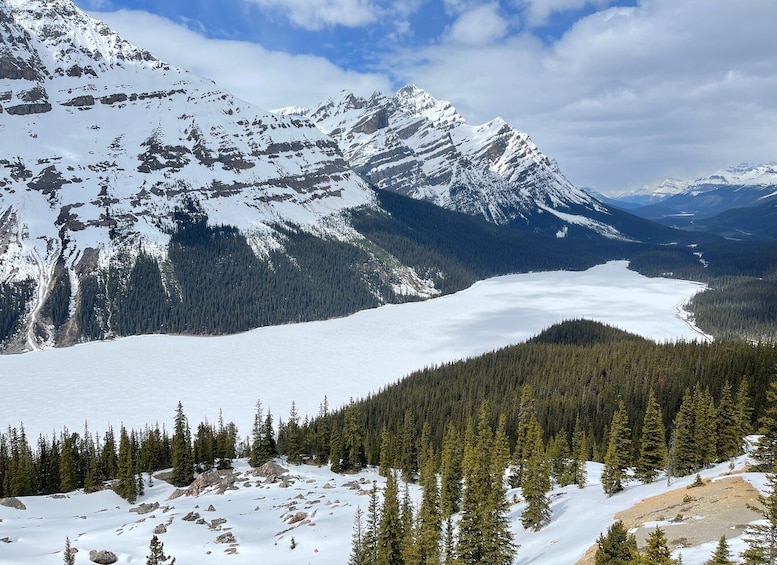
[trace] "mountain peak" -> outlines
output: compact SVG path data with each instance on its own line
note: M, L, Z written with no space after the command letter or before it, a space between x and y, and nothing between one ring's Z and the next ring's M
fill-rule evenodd
M438 100L421 88L411 84L404 87L397 91L394 97L402 110L410 114L429 119L435 127L449 129L467 123L450 102L443 100Z

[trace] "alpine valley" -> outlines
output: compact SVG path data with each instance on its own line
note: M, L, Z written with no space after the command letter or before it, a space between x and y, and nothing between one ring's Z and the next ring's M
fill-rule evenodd
M346 92L314 109L267 112L238 99L211 82L174 67L130 44L67 0L0 0L0 311L0 342L4 351L14 352L142 333L222 334L270 324L328 318L387 303L419 299L460 290L487 276L535 270L582 269L610 259L630 258L647 273L693 274L703 268L696 245L717 241L705 235L681 232L609 207L572 185L528 137L500 119L473 127L450 105L411 85L390 96L376 93L367 100ZM671 243L671 261L655 259Z

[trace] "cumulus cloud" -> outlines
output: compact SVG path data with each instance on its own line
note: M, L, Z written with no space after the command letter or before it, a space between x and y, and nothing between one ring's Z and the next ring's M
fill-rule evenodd
M486 45L504 37L508 28L508 22L499 14L499 5L493 3L476 7L461 14L453 24L450 29L448 37L452 42L468 45Z
M525 19L528 25L533 27L544 24L553 13L580 10L587 6L593 6L600 9L612 4L612 0L513 0L517 7L523 10Z
M278 10L286 15L292 23L305 29L314 30L335 26L356 27L363 26L374 22L378 16L378 8L368 0L245 0L264 8Z
M210 39L174 22L145 12L131 11L120 11L93 14L107 23L127 40L143 47L160 59L214 81L240 98L266 109L271 109L294 105L301 106L314 106L344 89L366 96L377 90L390 90L391 86L387 78L379 74L361 73L345 70L322 57L307 55L294 55L282 52L270 51L255 43Z

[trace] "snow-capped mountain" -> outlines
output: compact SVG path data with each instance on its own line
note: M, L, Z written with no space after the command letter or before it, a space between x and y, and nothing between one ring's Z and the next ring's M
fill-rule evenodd
M671 195L662 199L657 203L634 210L634 214L668 223L682 225L688 221L712 217L734 208L748 208L767 204L777 196L777 163L753 165L744 163L737 166L720 170L708 176L689 181L672 180L671 184L674 188ZM661 186L668 185L670 181L665 181Z
M261 230L267 223L288 220L309 224L334 211L370 201L368 188L348 167L334 143L307 121L273 115L234 98L211 82L157 60L150 53L130 45L102 23L92 19L67 0L0 0L0 105L0 134L6 141L0 151L0 202L5 228L11 235L2 247L4 279L19 263L6 260L10 255L35 257L48 264L61 255L72 265L87 256L87 249L108 250L140 236L146 241L165 244L173 210L186 198L196 199L214 223L239 223L241 229Z
M563 175L554 162L542 153L527 135L516 130L500 118L478 126L469 125L449 102L437 100L417 86L409 85L389 97L377 92L369 98L361 98L344 91L339 98L326 101L314 109L296 109L316 123L319 128L337 141L351 167L376 187L432 202L450 209L485 218L491 222L562 236L572 229L623 239L624 234L612 225L607 207L574 186ZM280 113L294 113L294 109L283 109Z

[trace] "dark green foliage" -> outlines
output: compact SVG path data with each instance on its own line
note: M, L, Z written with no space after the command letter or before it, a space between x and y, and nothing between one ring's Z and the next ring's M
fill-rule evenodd
M26 314L28 305L32 298L35 286L32 280L26 280L21 282L11 283L0 283L0 349L2 349L7 343L18 331L21 325L21 321Z
M526 452L530 453L525 462L524 476L522 483L522 493L527 503L527 507L522 514L521 521L524 528L538 531L551 521L550 502L547 495L551 487L549 461L546 456L543 439L543 433L536 418L532 417L526 439L526 444L534 446Z
M637 544L635 536L628 533L622 522L618 520L611 525L606 535L602 534L597 540L598 548L595 554L595 565L631 565L637 554Z
M42 310L43 314L51 319L53 325L57 329L64 324L68 317L71 292L70 278L67 270L62 268L60 263L58 274L55 279Z
M64 565L75 565L75 556L76 552L72 546L69 537L66 537L65 547L63 551L63 559Z
M643 342L647 341L645 338L606 324L584 319L577 319L555 324L528 340L529 343L563 344L581 346L588 346L596 344L603 344L636 341Z
M505 348L479 357L421 370L358 403L363 411L363 430L377 442L384 428L395 438L401 437L408 411L413 415L414 436L419 437L425 419L432 430L430 441L437 452L441 452L443 436L449 422L462 431L467 420L477 414L479 404L486 400L492 405L494 425L498 414L505 414L508 437L515 450L515 464L521 465L522 395L528 384L533 392L532 407L524 407L524 412L534 412L548 439L562 432L569 440L579 417L579 427L586 437L586 451L604 457L608 440L605 434L620 399L624 403L633 432L629 438L639 439L649 396L652 390L661 409L665 429L671 430L683 399L684 390L688 389L689 439L694 442L695 400L691 390L695 390L697 381L705 383L699 398L707 395L705 413L710 409L709 399L718 402L727 381L735 391L748 382L755 417L759 417L765 404L766 387L777 364L777 349L774 345L731 342L658 344L640 340L579 346L538 343L525 343ZM676 458L674 474L687 474L697 471L697 456ZM737 429L744 430L749 423L748 404L737 401ZM342 409L330 412L329 421L342 429L344 413Z
M131 503L135 502L138 494L137 489L137 484L135 476L135 468L133 458L132 444L125 428L122 426L120 433L119 449L118 456L118 468L117 481L114 489L117 494Z
M768 492L757 496L760 506L750 508L759 513L763 519L752 523L745 529L745 540L747 544L747 548L742 555L745 565L777 565L777 476L770 473L767 477Z
M762 468L769 472L774 471L777 464L777 377L770 384L766 394L766 405L759 421L760 426L759 433L762 434L758 442L754 456L759 462Z
M113 312L112 319L115 325L113 329L122 335L145 334L167 332L170 324L170 304L164 287L162 283L161 274L157 260L146 254L141 252L137 257L132 268L127 276L126 283L122 285L123 280L117 281L117 291L113 301ZM123 278L121 272L114 272L114 276Z
M164 545L155 534L151 539L149 546L149 554L147 557L146 565L164 565L171 557L165 555L164 550Z
M194 463L193 458L191 434L187 418L184 414L181 402L179 401L176 411L172 441L172 471L170 481L173 485L181 487L189 485L192 481L194 477Z
M705 565L734 565L725 533L721 537L715 551L710 560L706 561Z
M402 530L400 520L400 510L396 480L393 473L388 473L379 527L377 533L377 552L376 565L400 565L404 563L402 556Z
M626 472L631 462L631 431L629 427L628 416L624 403L620 401L618 409L614 415L610 426L608 443L601 480L603 489L606 494L612 495L623 490L624 484L628 479Z
M671 558L671 553L667 545L667 541L664 532L659 526L648 535L647 543L644 554L640 555L636 563L639 565L679 565L678 561Z
M661 408L655 398L653 391L651 391L644 417L640 439L640 445L639 458L637 464L636 475L639 480L646 483L652 482L660 471L665 469L668 457L666 443L666 437Z

